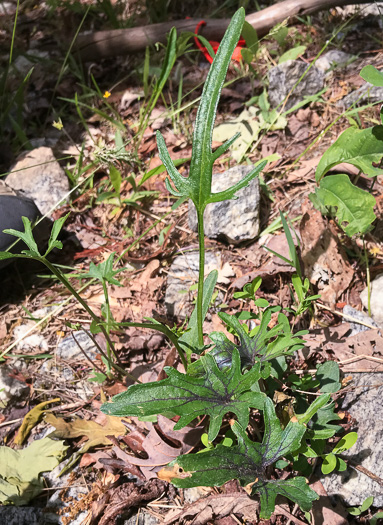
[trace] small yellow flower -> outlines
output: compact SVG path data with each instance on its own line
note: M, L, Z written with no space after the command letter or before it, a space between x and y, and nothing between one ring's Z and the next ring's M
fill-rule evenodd
M52 124L52 126L59 130L60 131L62 130L64 126L63 125L61 118L59 118L57 122L55 120Z
M376 245L374 245L369 251L372 256L375 257L382 254L382 250Z
M108 98L112 95L111 94L110 92L106 90L103 96L103 98L107 99Z

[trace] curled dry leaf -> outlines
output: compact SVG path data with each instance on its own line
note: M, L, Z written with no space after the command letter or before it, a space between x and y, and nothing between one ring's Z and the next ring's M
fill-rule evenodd
M147 479L156 478L159 470L177 457L182 454L186 454L199 443L201 434L203 433L203 427L192 428L188 427L178 431L173 431L174 421L171 421L160 415L158 417L158 426L148 422L144 423L150 432L143 441L140 448L145 451L148 457L145 459L128 454L115 446L113 450L119 458L139 467L144 475ZM173 442L174 446L169 445L168 442ZM164 440L168 438L167 442Z

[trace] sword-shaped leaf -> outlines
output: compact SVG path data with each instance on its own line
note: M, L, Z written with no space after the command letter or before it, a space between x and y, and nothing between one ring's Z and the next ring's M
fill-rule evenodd
M218 434L224 416L229 412L234 413L243 427L248 425L250 408L262 409L266 395L250 391L251 387L260 379L260 364L258 363L249 371L242 374L239 354L237 350L233 354L232 365L230 369L220 370L212 356L208 354L200 358L205 373L203 377L193 377L187 374L183 374L171 367L164 368L169 378L161 381L130 386L127 391L115 396L111 403L104 404L100 410L109 415L142 417L157 414L181 416L173 429L177 430L183 428L194 419L199 416L206 415L210 416L209 433L209 440L213 441Z
M193 138L193 147L189 178L183 177L176 168L167 150L164 139L158 130L157 135L157 141L160 157L168 172L170 179L166 178L166 187L173 195L186 197L191 199L199 212L203 211L206 204L234 198L237 191L245 186L265 167L266 162L259 163L244 179L225 191L213 194L211 190L213 165L216 159L225 152L238 137L238 133L223 144L213 153L211 149L213 130L218 102L231 58L240 36L245 17L245 10L241 7L234 15L222 40L207 77L197 113Z
M276 494L282 494L296 502L305 510L309 509L313 500L318 499L317 494L309 488L304 478L295 478L291 480L274 481L266 479L266 469L280 458L294 452L299 448L306 429L304 425L296 421L290 421L284 430L282 429L271 400L266 397L264 405L264 411L265 431L262 443L253 442L247 436L245 431L239 423L234 423L232 429L237 436L238 444L231 447L220 445L213 449L200 454L180 456L159 472L159 478L170 480L176 487L185 488L197 486L220 486L232 479L238 479L242 485L252 484L252 492L261 494L261 518L268 518L274 509Z

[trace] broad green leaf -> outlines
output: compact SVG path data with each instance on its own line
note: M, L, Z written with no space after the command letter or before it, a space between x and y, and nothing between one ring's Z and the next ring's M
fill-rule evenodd
M297 46L282 54L278 61L278 65L289 60L296 60L299 56L303 55L306 49L306 46Z
M361 514L361 510L360 507L349 507L348 509L347 507L347 512L350 514L354 516L359 516Z
M316 398L316 399L303 414L296 415L299 422L303 424L307 424L321 408L322 408L328 403L330 399L330 395L324 394Z
M371 65L366 65L368 66L363 67L361 71L360 72L360 76L365 80L375 86L379 87L383 87L383 73L375 68L375 67Z
M371 519L370 517L369 525L377 525L379 519L383 519L383 511L379 511L381 512L377 512Z
M336 445L333 450L333 454L339 454L351 448L356 442L358 438L358 434L355 432L350 432L341 438L341 439Z
M247 299L255 299L255 293L261 285L262 281L261 277L256 277L251 283L247 283L243 288L243 291L233 293L234 298Z
M336 467L337 459L336 457L332 452L324 457L323 462L321 468L322 473L326 475L332 472L333 472Z
M121 286L120 282L114 278L114 276L124 270L113 270L113 261L115 252L110 254L107 260L97 265L90 261L89 271L81 275L82 278L95 278L102 283L107 282L117 286Z
M5 229L4 233L20 238L28 246L29 250L23 250L22 253L32 257L41 257L36 243L34 239L32 231L31 222L27 217L21 217L24 225L24 233L13 229Z
M120 194L120 190L122 178L120 171L112 164L109 164L109 176L113 187L115 191L118 195Z
M19 450L14 450L9 447L4 446L0 447L0 503L6 505L13 504L18 506L25 505L42 491L44 487L44 483L39 473L52 471L64 458L68 448L63 441L56 441L47 437L42 439L33 441L31 445L26 448Z
M193 311L188 324L188 330L178 339L178 343L188 356L190 357L191 353L202 351L199 347L198 338L197 311L197 307ZM213 270L207 277L204 283L202 313L203 319L205 319L214 291L218 276L218 270Z
M274 508L273 504L277 493L290 494L289 488L291 481L282 481L278 484L266 478L266 469L282 457L298 449L305 431L305 426L291 420L283 431L276 415L273 403L270 399L266 397L264 407L265 432L262 443L253 442L247 436L240 424L234 422L232 429L237 437L238 444L229 448L220 445L201 454L179 456L159 473L159 477L170 480L176 487L185 488L199 486L220 486L232 479L238 479L243 486L253 482L253 492L261 492L262 515L268 515L272 506L271 513ZM317 499L316 493L311 490L303 479L306 488L301 487L300 481L298 484L307 498L298 499L292 492L293 500L302 505L305 510L309 506L309 500ZM267 503L268 498L271 503Z
M111 403L103 404L101 410L108 415L129 416L144 416L156 414L169 414L181 416L174 428L176 430L183 428L194 419L202 415L210 415L209 433L209 441L213 441L218 434L224 415L231 411L237 416L239 421L244 427L248 425L250 408L262 409L265 398L264 394L251 392L250 388L260 379L260 364L255 365L249 372L242 374L239 355L238 351L233 353L232 368L221 371L212 356L208 354L200 358L205 373L204 377L193 377L187 374L183 374L170 367L165 368L168 378L161 381L145 384L131 385L127 391L114 397Z
M242 29L242 36L246 42L246 45L249 49L254 55L257 53L258 47L258 36L256 31L251 24L246 21L245 20Z
M246 48L242 48L241 51L241 53L242 59L245 63L250 65L254 57L254 55L250 49Z
M321 364L317 367L316 377L320 383L320 391L324 393L334 393L339 391L341 387L339 366L336 361L326 361L325 363Z
M343 132L335 142L323 155L318 165L315 176L318 183L330 169L343 162L354 165L366 175L372 177L383 174L383 169L374 167L372 163L379 163L383 156L383 126L381 125L360 130L352 127Z
M347 463L342 459L338 456L337 455L337 459L336 470L342 472L346 470L347 470Z
M339 174L326 177L320 181L320 187L315 189L315 196L320 202L324 206L337 208L336 216L339 223L348 236L360 233L365 233L376 217L373 210L376 203L375 198L369 193L353 185L350 181L348 176L344 174ZM381 145L383 149L383 141Z

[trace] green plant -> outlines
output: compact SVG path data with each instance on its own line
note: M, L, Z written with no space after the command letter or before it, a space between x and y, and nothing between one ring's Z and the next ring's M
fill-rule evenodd
M353 126L344 131L332 145L326 150L319 163L315 175L318 186L313 194L308 195L315 207L325 214L335 218L340 228L350 237L355 235L364 237L366 233L372 229L372 224L376 218L374 211L376 200L372 194L372 190L377 176L383 174L382 164L383 152L383 125L380 124L369 128L361 129ZM352 184L347 174L340 174L325 176L328 171L343 162L354 166L360 171ZM383 86L383 75L372 66L365 66L360 73L363 78L376 86ZM355 185L361 173L374 179L373 180L368 192ZM368 296L368 312L370 316L370 276L367 252L364 248L364 261L366 265ZM383 116L381 111L381 119L383 123Z
M330 393L340 389L339 369L334 361L327 369L318 368L316 381L304 383L308 390L302 391L294 390L296 404L281 422L271 399L283 383L288 367L286 358L305 344L300 337L304 332L293 334L287 317L266 301L255 296L261 282L258 278L244 287L244 291L237 294L237 298L254 300L257 312L244 317L220 312L219 316L231 332L236 335L238 343L231 342L222 332L209 333L210 343L204 344L203 322L211 300L217 278L217 271L211 272L204 282L204 239L203 214L207 203L233 198L237 190L247 185L264 167L265 161L258 164L252 172L234 187L216 194L211 192L212 170L214 161L229 148L238 135L228 140L214 152L211 151L211 139L218 100L233 50L239 38L244 18L244 10L240 9L233 17L210 70L203 92L195 126L191 166L188 178L181 176L172 162L160 132L157 137L161 159L168 171L167 188L176 197L190 199L197 209L200 259L197 302L186 331L180 336L173 329L171 341L177 346L185 366L185 374L166 366L167 379L152 383L133 385L101 407L107 415L149 417L160 414L170 417L179 416L174 429L181 429L197 418L209 416L208 433L203 439L204 449L201 453L179 456L158 474L178 487L219 486L232 479L238 479L252 495L259 494L261 501L260 517L268 520L274 509L276 495L282 494L298 504L305 512L311 508L312 501L319 498L302 476L294 476L287 479L271 479L268 472L272 465L282 469L291 464L294 470L300 471L299 462L306 461L304 468L311 474L312 466L304 455L310 441L310 447L318 440L325 440L334 435L341 427L330 423L340 418L335 413ZM262 433L264 437L259 441L254 441L247 436L246 429L254 411L263 413ZM251 330L240 321L244 319L257 319L257 325ZM238 421L229 420L231 429L230 440L226 438L228 413L236 417ZM271 316L278 311L278 323L270 329ZM300 267L295 250L291 254L299 275ZM148 326L148 324L121 323L119 327L128 326ZM171 329L157 323L157 328L162 331ZM303 291L300 303L306 299Z
M359 516L370 508L373 503L374 498L372 495L371 497L367 497L361 505L357 507L353 507L347 508L347 510L351 515L355 516Z
M290 308L286 311L292 312L296 318L297 317L303 314L308 310L312 311L312 305L321 295L310 295L310 283L308 278L304 278L303 276L298 253L293 239L292 234L284 214L280 210L280 218L286 237L289 249L289 258L285 257L266 246L264 248L295 268L297 273L292 276L292 283L293 291L290 286L290 292L294 306ZM300 240L293 229L298 246L300 245ZM296 292L294 296L293 290Z
M46 258L54 248L62 248L58 237L66 216L54 223L46 252L41 254L33 237L30 222L23 218L25 232L5 231L24 241L28 248L19 254L0 252L0 260L13 257L37 260L45 265L67 288L92 318L91 333L102 332L108 344L108 353L104 355L107 376L112 368L128 376L119 363L110 338L110 331L132 326L155 329L165 334L177 349L185 369L185 374L166 366L167 378L158 382L133 385L102 406L102 411L108 415L150 417L160 414L170 417L179 416L175 429L180 429L197 418L209 416L208 432L203 453L183 455L168 465L159 475L180 487L188 487L200 485L219 486L232 479L238 479L252 495L260 494L262 518L268 519L273 511L277 495L288 497L307 512L318 495L308 486L304 476L270 477L271 466L279 469L289 467L310 476L313 466L307 458L308 447L315 448L315 443L333 437L340 427L331 423L340 418L335 413L331 393L340 390L339 369L333 361L319 366L314 381L291 379L290 387L294 401L284 415L279 415L279 408L271 399L289 379L287 358L305 345L301 337L305 332L293 333L288 319L279 306L270 306L266 300L255 297L261 283L258 279L247 285L239 298L253 300L257 311L248 315L219 313L220 318L237 339L237 344L218 331L209 334L210 343L204 339L203 324L214 293L218 272L213 270L204 281L204 238L203 215L207 204L233 198L238 190L246 186L265 167L266 161L261 162L239 183L225 191L215 194L211 192L213 162L229 148L238 135L228 140L215 151L211 152L211 141L217 105L231 56L239 38L244 20L244 10L240 8L234 16L218 50L205 84L195 126L190 173L188 178L182 177L171 160L162 137L158 132L157 138L161 159L170 177L166 182L168 190L179 199L190 199L197 208L199 243L199 271L197 303L185 331L171 328L151 318L142 323L116 323L111 314L108 297L108 284L120 284L116 278L120 271L114 269L114 254L98 265L91 264L89 271L78 277L99 280L105 292L101 318L95 314L59 269ZM247 436L246 427L257 418L257 442ZM301 279L299 263L295 249L289 254ZM255 319L255 327L250 330L243 320ZM278 323L269 328L273 313L278 313ZM119 178L117 174L113 181L115 192L119 190ZM94 376L95 381L104 380L100 370ZM232 429L227 437L227 421Z
M92 320L91 330L95 333L102 332L107 342L107 355L99 348L100 352L104 355L109 367L117 370L124 375L129 375L125 371L119 364L119 359L114 349L114 346L110 338L110 330L113 325L113 320L109 306L107 290L107 283L121 285L114 277L121 270L113 270L113 260L114 254L111 254L107 261L96 266L92 262L89 271L81 276L87 278L93 278L99 280L102 284L105 296L105 304L102 313L103 319L96 315L62 272L62 271L50 262L47 256L55 249L62 249L62 243L57 239L68 215L67 215L54 222L48 243L48 247L44 254L41 254L33 236L32 227L30 220L24 217L22 218L25 231L21 232L11 229L4 230L4 233L15 236L26 244L27 248L20 253L0 252L0 260L4 260L13 258L32 259L40 262L46 266L50 271L68 290L88 313ZM116 361L115 363L112 359L112 353Z
M362 173L374 179L379 175L383 174L383 170L380 166L383 155L383 125L379 125L361 130L353 126L344 131L323 155L318 165L315 175L318 187L310 197L314 204L320 209L335 216L340 226L345 232L350 237L356 234L365 234L371 227L372 222L376 219L373 209L376 203L375 199L370 193L355 186L345 174L325 176L329 170L343 162L354 165L359 171L358 177ZM372 66L366 66L359 74L365 79L377 86L382 86L382 74Z

